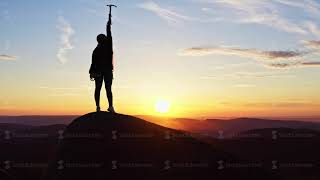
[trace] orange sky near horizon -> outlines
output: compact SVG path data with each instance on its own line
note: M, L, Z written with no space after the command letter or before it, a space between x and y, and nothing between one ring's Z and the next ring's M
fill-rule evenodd
M298 1L294 3L283 1L248 1L232 0L211 2L207 1L150 1L120 1L116 3L120 6L113 13L112 33L114 44L114 57L115 64L113 88L115 110L120 113L132 115L158 115L172 117L198 118L207 117L320 117L320 60L320 2ZM93 49L97 46L96 35L105 32L107 15L105 1L52 1L48 2L36 1L14 1L4 0L0 5L0 22L1 26L0 43L0 115L80 115L95 111L94 94L94 83L89 80L89 71ZM168 113L161 114L154 109L159 98L167 100L171 105ZM101 93L101 110L107 110L107 100L104 88Z
M251 104L245 101L241 103L237 100L232 103L222 102L221 100L216 102L212 101L208 101L195 98L186 100L186 97L172 98L169 97L165 98L170 104L170 108L168 113L160 113L155 110L155 106L158 97L153 97L149 99L140 98L131 98L131 103L123 100L126 96L121 97L117 91L115 91L115 107L118 113L133 115L149 115L175 117L195 118L236 117L320 117L319 108L319 104L310 104L306 105L302 102L301 104L290 104L290 102L279 104L281 103L268 103L252 102ZM94 111L95 109L92 88L82 96L75 95L67 97L65 96L44 97L47 95L37 96L42 98L35 98L31 94L23 97L17 97L17 102L16 105L8 104L0 108L0 115L82 115ZM107 99L103 90L101 94L102 111L107 109ZM20 98L24 99L22 101L18 100Z

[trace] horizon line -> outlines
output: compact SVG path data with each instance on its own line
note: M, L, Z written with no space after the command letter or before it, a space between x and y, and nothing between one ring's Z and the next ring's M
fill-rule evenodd
M140 115L124 114L127 115L138 117L145 116L161 118L176 119L181 119L185 118L187 119L202 120L213 119L228 120L245 118L258 119L277 120L320 120L320 115L308 116L216 116L188 117L179 117L160 115L154 115L146 114L142 115L141 113ZM81 114L55 114L57 115L51 114L45 114L47 115L39 114L30 114L28 115L0 115L0 117L48 117L68 116L82 116L85 114L79 115ZM86 113L86 114L93 113L95 112L88 112L90 113ZM117 113L120 114L122 113Z

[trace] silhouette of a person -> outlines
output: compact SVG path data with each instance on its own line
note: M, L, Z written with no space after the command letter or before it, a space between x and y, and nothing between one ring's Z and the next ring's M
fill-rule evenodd
M111 15L109 15L109 19L107 25L107 36L103 34L99 34L97 37L98 46L94 49L92 56L92 63L89 71L90 75L90 78L95 80L95 91L94 95L95 99L97 113L101 110L100 105L100 93L102 86L104 80L109 106L108 111L114 113L113 100L113 96L111 88L112 87L113 75L113 44L111 32Z

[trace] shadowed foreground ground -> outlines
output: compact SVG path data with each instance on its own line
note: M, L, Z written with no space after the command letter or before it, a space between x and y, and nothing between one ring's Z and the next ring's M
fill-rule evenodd
M226 134L218 134L214 136L207 136L203 134L192 134L185 131L179 131L160 126L136 117L118 114L112 114L105 112L90 113L75 119L68 125L31 126L27 125L0 123L0 163L0 180L45 180L120 179L209 179L275 179L308 180L319 179L320 175L320 132L315 128L310 128L309 124L288 129L288 123L282 121L279 126L275 126L273 121L266 121L256 120L250 124L264 123L266 128L254 129L230 135ZM244 124L237 120L238 128L249 123L245 120ZM230 126L222 126L226 128Z
M248 171L239 170L235 169L222 172L219 168L218 161L232 159L230 155L211 146L195 139L189 135L180 131L169 129L134 117L124 115L99 112L85 115L73 121L67 128L63 135L64 139L50 167L47 178L52 180L65 179L105 179L109 178L130 179L189 179L211 177L222 178L226 179L241 176L259 177L259 179L268 178L272 175L261 169L256 169Z

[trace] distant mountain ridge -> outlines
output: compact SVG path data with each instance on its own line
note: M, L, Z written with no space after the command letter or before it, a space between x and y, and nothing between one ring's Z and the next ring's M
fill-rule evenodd
M30 115L32 116L0 116L0 123L7 123L14 124L39 126L43 125L43 126L47 125L60 124L68 124L72 122L72 120L80 116L74 115L68 115L54 116L50 116L34 115L36 116Z
M220 131L222 131L226 134L234 133L238 133L252 129L277 128L305 129L316 130L320 130L320 123L316 122L301 121L291 120L275 120L269 119L247 118L237 118L228 120L214 119L198 120L194 119L182 118L171 118L173 119L166 118L162 118L149 116L144 118L149 121L154 122L161 125L182 130L193 132L206 134L215 135Z
M226 120L216 119L211 119L201 120L186 118L169 118L165 117L145 116L137 116L139 117L153 123L170 128L182 130L191 132L208 134L212 135L216 135L219 131L223 131L226 134L234 133L238 133L252 129L277 128L307 129L314 130L320 130L320 122L314 122L291 120L276 120L270 119L248 118L238 118ZM45 126L59 124L70 124L74 119L79 116L71 115L69 116L0 116L0 124L17 124L17 127L24 125L39 126Z

